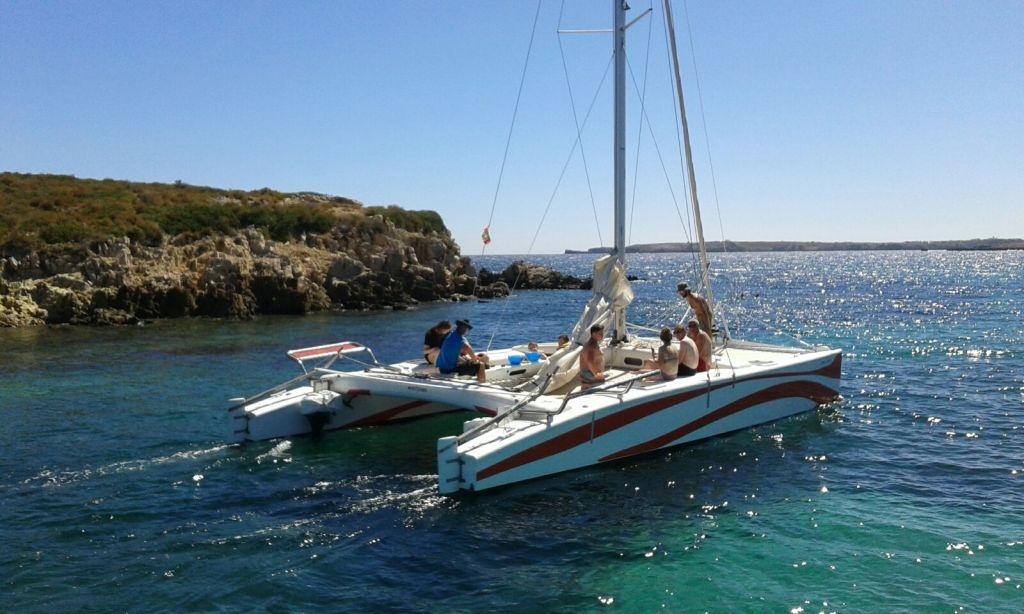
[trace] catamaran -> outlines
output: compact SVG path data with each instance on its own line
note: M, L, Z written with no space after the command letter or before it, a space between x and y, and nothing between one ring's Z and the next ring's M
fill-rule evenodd
M696 375L666 381L644 367L660 340L631 334L625 316L634 295L626 278L625 211L625 44L627 28L651 10L627 24L625 0L612 0L614 67L614 251L594 262L593 294L573 330L569 346L540 345L541 355L527 351L526 345L487 352L490 364L482 383L472 376L444 375L420 358L388 365L378 361L369 347L349 341L288 351L304 373L253 397L230 399L230 440L240 443L319 433L336 429L374 425L457 410L475 411L482 416L464 422L463 432L437 441L438 484L441 494L483 490L685 444L805 412L839 397L842 350L819 346L792 347L741 341L722 334L714 336L712 368ZM703 235L669 0L664 1L698 245L701 287L713 307L708 264ZM586 388L580 381L580 353L596 323L610 331L601 347L607 369L605 382ZM337 362L357 363L357 371L333 368Z

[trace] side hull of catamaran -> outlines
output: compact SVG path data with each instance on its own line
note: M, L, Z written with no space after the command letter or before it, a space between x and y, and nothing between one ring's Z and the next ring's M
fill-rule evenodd
M374 425L458 410L467 410L493 416L499 408L515 402L524 395L490 383L479 384L474 378L445 377L428 368L424 376L416 376L417 370L428 366L414 362L357 371L338 371L320 368L285 385L277 393L258 395L251 403L239 398L230 410L231 440L238 443L302 435L344 428ZM501 363L488 370L488 380L506 381L513 377L526 377L540 370L541 364L511 365L507 363L508 350L492 353ZM292 351L297 357L310 353L317 358L319 348ZM363 347L349 342L327 346L320 353L339 347Z
M808 354L782 366L750 367L658 383L620 395L609 393L575 398L548 425L546 421L516 420L459 445L454 437L439 440L439 472L441 493L450 493L459 489L481 490L609 461L621 459L734 431L804 412L838 396L841 354L838 350Z
M457 405L416 398L389 396L356 389L354 396L347 391L335 394L327 386L316 386L328 392L314 390L314 386L301 386L270 397L254 404L230 409L231 441L239 443L305 435L345 428L377 425L419 417L466 409ZM342 388L336 380L331 387Z

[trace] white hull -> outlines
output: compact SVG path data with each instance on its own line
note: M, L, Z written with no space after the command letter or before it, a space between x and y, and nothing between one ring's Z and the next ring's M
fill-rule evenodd
M229 412L232 430L230 440L236 443L260 441L278 438L310 435L317 431L329 431L339 429L382 424L457 410L461 408L446 404L406 398L367 395L355 397L346 406L342 393L327 405L324 414L323 423L317 426L308 416L318 409L313 404L322 406L321 398L311 386L301 386L269 398L257 404L232 408Z
M284 437L301 436L343 428L370 426L459 410L477 411L483 415L496 415L498 409L520 395L510 394L507 389L490 385L478 385L474 379L441 376L422 362L406 362L388 366L392 371L381 369L351 372L317 369L309 374L305 381L270 395L247 402L237 399L229 411L231 428L230 440L237 443L260 441ZM528 363L520 366L499 365L487 372L490 381L507 381L511 378L525 378L536 373L541 365ZM508 351L490 353L495 361L507 361ZM309 419L314 414L321 414L316 420Z
M572 332L570 345L561 349L540 347L551 356L544 364L512 365L508 359L521 357L522 347L488 354L493 367L486 370L486 382L441 375L424 363L379 364L370 350L351 341L290 351L288 355L300 362L325 358L324 367L250 399L235 399L231 411L232 439L241 442L306 434L340 428L376 424L459 409L474 410L493 417L467 421L463 434L438 441L439 490L446 494L464 490L481 490L646 453L775 420L811 409L838 396L842 356L840 350L783 348L730 341L716 350L711 371L665 382L659 374L639 372L661 344L658 340L630 338L625 313L634 296L626 278L625 159L625 38L627 27L649 13L650 9L626 24L626 2L613 0L614 106L614 251L594 262L592 296ZM667 0L664 7L670 37L690 193L700 254L699 287L706 289L707 301L690 303L702 316L704 332L712 333L712 297L670 8ZM601 340L606 332L611 343L601 346L607 370L605 383L583 390L578 375L584 346ZM373 361L360 373L327 370L334 360L365 351ZM600 361L584 363L597 371Z
M525 368L500 365L488 370L488 382L439 375L421 363L410 362L349 372L317 368L294 386L231 409L232 441L243 442L305 435L335 429L376 425L457 410L475 411L487 417L466 422L466 433L438 440L439 490L446 495L461 490L478 491L650 452L781 419L811 409L838 396L841 362L840 350L808 351L734 343L729 349L716 351L717 367L707 372L666 382L637 370L643 358L649 356L653 340L637 340L627 346L604 349L611 376L607 385L584 392L575 380L545 395L515 389L542 366L530 365ZM499 363L515 352L511 350L493 354Z
M515 419L461 444L454 437L439 440L440 491L481 490L645 453L734 431L801 413L838 396L841 352L833 350L803 355L789 363L718 370L668 382L650 381L622 394L613 391L580 397L552 418Z

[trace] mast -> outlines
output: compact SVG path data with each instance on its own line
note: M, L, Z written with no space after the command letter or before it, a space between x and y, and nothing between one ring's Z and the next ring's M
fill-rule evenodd
M625 0L613 0L614 16L614 56L615 60L614 89L614 248L620 263L625 267L625 164L626 160L625 123Z
M626 160L625 121L625 71L626 67L625 48L625 32L627 27L625 22L626 0L613 0L613 45L615 69L614 77L614 247L616 258L625 271L626 240L625 236L625 164ZM612 340L626 339L626 318L624 308L615 308L612 321Z
M675 30L670 5L670 0L663 0L669 34L677 94L679 105L685 149L685 153L690 192L693 205L696 232L698 240L699 256L701 268L701 284L704 288L709 305L713 305L712 292L709 280L709 267L700 213L688 126L686 117L684 100L675 35Z

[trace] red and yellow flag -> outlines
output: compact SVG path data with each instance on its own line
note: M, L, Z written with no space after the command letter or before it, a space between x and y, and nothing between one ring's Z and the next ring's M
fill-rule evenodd
M491 243L491 239L489 231L489 227L485 227L481 235L482 239L484 245L487 245Z

